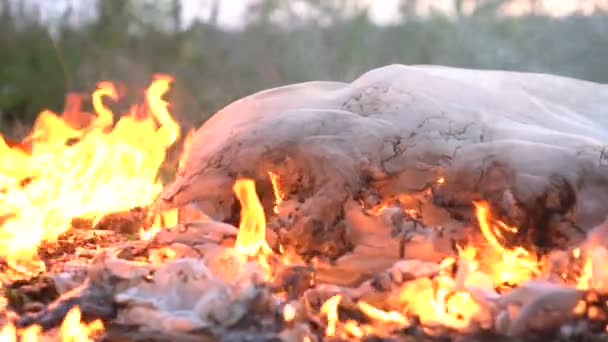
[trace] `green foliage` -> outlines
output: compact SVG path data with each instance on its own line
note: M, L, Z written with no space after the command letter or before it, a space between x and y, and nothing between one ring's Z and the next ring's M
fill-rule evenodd
M68 12L51 26L41 23L35 12L23 10L20 6L8 7L16 1L0 0L0 124L12 124L16 121L30 123L39 111L46 108L61 111L66 91L90 91L99 80L117 80L129 87L140 88L148 83L153 73L160 72L172 74L178 80L173 95L174 110L183 122L197 126L215 111L237 98L268 87L311 80L351 80L368 69L392 63L417 64L440 64L466 67L548 72L608 83L608 13L599 12L591 16L572 16L558 19L545 16L502 17L496 14L502 0L487 1L473 13L450 18L436 13L426 18L416 17L408 6L403 7L403 21L392 26L380 27L370 23L365 9L347 0L293 0L287 1L265 0L252 4L244 31L222 31L213 24L216 11L209 22L195 22L184 29L179 0L98 0L95 20L76 26L67 23L78 15ZM307 5L312 16L302 17L293 10L298 3ZM291 25L276 22L277 17Z

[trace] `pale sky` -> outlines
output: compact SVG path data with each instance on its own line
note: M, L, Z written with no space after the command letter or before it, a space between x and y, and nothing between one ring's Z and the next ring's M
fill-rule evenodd
M242 25L246 13L246 9L251 0L223 0L220 4L219 16L218 20L220 25L232 28L237 28ZM381 24L389 22L397 18L396 13L397 7L400 0L363 0L371 4L370 16L373 21ZM182 0L184 18L186 22L200 16L208 16L209 9L205 6L206 1L196 0ZM447 1L445 0L437 0L440 1Z
M542 12L547 12L556 16L561 16L570 14L578 10L589 15L593 10L594 6L603 6L608 9L608 0L542 0L538 2ZM252 0L223 0L220 6L219 21L222 26L234 28L240 26L246 13L246 6ZM393 22L399 18L397 10L401 0L359 0L360 2L369 4L370 8L370 19L379 24L385 24ZM186 21L198 16L208 14L203 4L207 2L203 0L182 0L184 11L184 17ZM442 11L449 13L453 10L454 0L428 0L426 1L419 1L419 12L426 13L431 9ZM530 2L527 0L513 0L511 4L504 9L505 14L516 15L520 15L530 11Z
M608 9L608 0L539 0L540 11L557 16L562 16L570 14L578 10L586 14L592 13L594 6L602 6ZM220 6L219 21L220 25L233 28L238 27L243 23L243 19L246 14L246 9L247 5L252 0L223 0ZM370 19L379 24L385 24L393 22L399 18L397 10L401 0L357 0L370 5ZM209 15L205 8L206 0L182 0L184 11L184 19L188 20L201 15ZM418 9L420 13L428 13L430 9L433 9L450 13L453 9L454 0L428 0L426 1L418 1L420 5ZM504 8L504 13L508 15L520 15L530 11L530 0L513 0L510 5Z
M577 10L587 14L592 13L595 6L608 8L608 0L540 0L540 11L557 16L569 15ZM42 9L42 15L44 19L56 18L62 14L70 3L85 19L87 15L94 16L92 12L94 0L25 0L26 4L38 6ZM243 24L247 6L252 0L221 0L218 22L222 26L228 28L238 28ZM357 0L370 5L370 19L379 24L388 24L398 19L397 10L400 0ZM208 18L210 9L208 0L182 0L183 8L183 17L186 24L195 18ZM453 11L453 0L429 0L420 2L418 10L420 14L428 13L429 9L433 9L449 13ZM512 0L510 6L505 7L503 12L508 15L520 15L530 11L530 0Z

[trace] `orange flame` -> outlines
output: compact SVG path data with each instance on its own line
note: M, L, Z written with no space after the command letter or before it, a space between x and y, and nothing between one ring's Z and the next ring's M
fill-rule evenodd
M252 257L261 254L268 254L273 253L266 242L266 222L264 210L257 196L254 181L247 179L238 179L234 185L233 190L241 204L241 220L239 226L239 230L234 247L237 252L243 255Z
M160 75L145 92L149 115L139 119L132 115L123 115L112 129L113 112L102 104L104 98L118 100L117 93L112 83L102 81L93 95L93 103L97 116L83 129L72 128L65 119L69 116L82 116L86 113L65 113L61 117L50 111L43 111L36 120L32 133L26 141L31 144L31 154L16 148L9 148L0 135L0 257L4 258L14 267L35 258L37 247L44 241L51 241L70 228L72 219L77 217L97 220L106 213L123 211L136 207L149 205L163 188L156 175L165 158L166 151L176 140L180 133L179 125L172 119L167 103L161 97L168 90L171 80L169 76Z

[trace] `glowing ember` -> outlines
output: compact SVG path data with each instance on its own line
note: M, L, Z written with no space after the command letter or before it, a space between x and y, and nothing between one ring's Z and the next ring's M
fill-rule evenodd
M275 200L275 204L273 208L274 214L278 214L279 211L278 206L283 202L284 198L284 194L280 188L280 181L279 176L269 171L268 174L270 178L272 184Z
M44 241L53 241L62 233L69 229L73 218L86 218L95 221L107 213L124 211L136 207L149 205L163 188L156 175L165 158L166 151L179 137L180 131L176 122L172 119L167 103L161 98L169 88L171 80L168 76L159 76L146 91L146 106L139 108L133 106L129 114L122 116L112 129L113 112L102 104L104 97L113 100L119 99L112 83L102 81L93 95L93 105L97 115L85 128L77 129L69 125L68 118L83 118L88 114L77 112L65 112L61 117L49 111L42 112L35 122L32 134L24 141L24 145L31 144L31 154L16 147L10 149L0 136L0 216L2 223L0 230L0 257L4 258L14 267L35 258L37 247ZM141 117L143 107L147 115Z
M233 188L234 192L241 204L241 220L239 226L239 230L234 247L238 253L247 256L255 256L259 254L271 254L272 252L265 239L266 235L266 223L264 210L258 198L255 187L254 181L247 179L238 179Z
M337 294L330 298L323 304L321 308L321 312L327 316L328 323L326 330L326 336L332 337L336 335L336 329L337 323L339 319L338 314L338 307L343 295Z
M378 216L378 215L382 214L382 212L389 206L385 203L381 203L380 205L376 206L369 211L374 215Z

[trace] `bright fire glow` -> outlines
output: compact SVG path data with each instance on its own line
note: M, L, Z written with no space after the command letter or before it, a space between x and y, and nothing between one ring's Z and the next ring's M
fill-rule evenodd
M266 241L266 223L264 210L259 200L257 195L254 181L247 179L238 179L233 188L234 192L241 204L241 220L239 226L239 230L234 247L237 252L243 255L252 257L261 254L271 254L272 252Z
M35 259L37 248L42 241L52 241L70 228L72 219L77 217L97 220L107 213L124 211L136 207L149 205L163 188L157 176L159 168L165 159L166 150L179 138L180 128L169 113L168 103L161 99L170 87L171 77L162 75L157 77L146 92L146 105L135 106L112 127L114 114L104 104L104 99L117 100L119 95L111 82L101 82L92 97L96 116L83 128L74 128L69 122L76 118L81 121L89 114L78 111L64 113L60 116L50 111L43 111L36 120L31 135L21 143L26 146L31 145L31 153L17 147L9 147L0 135L0 257L5 258L13 267Z

